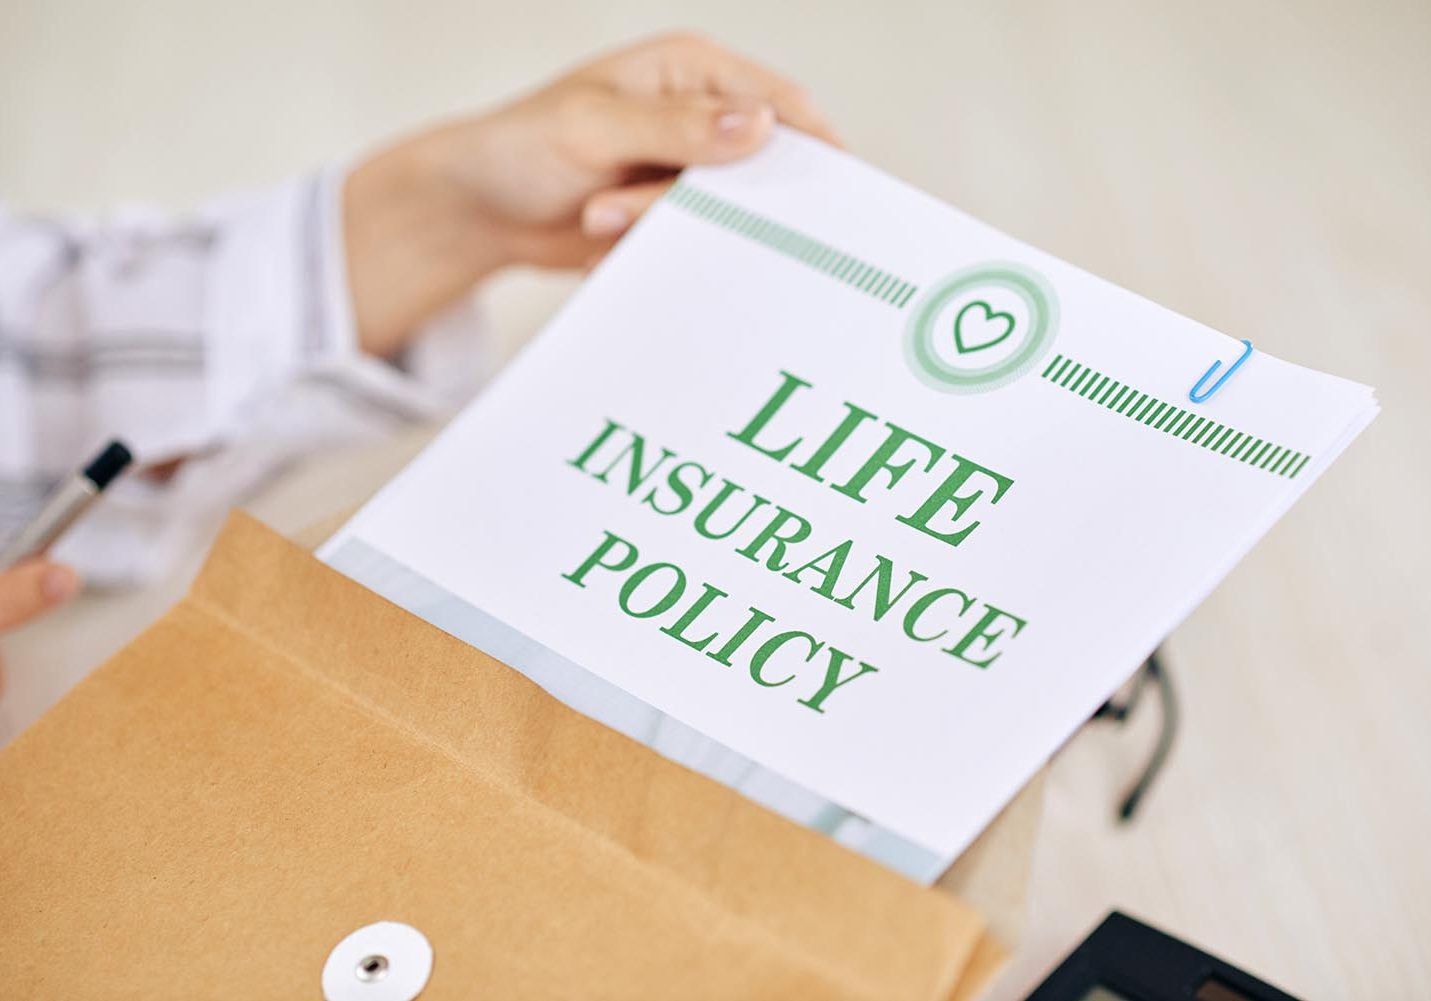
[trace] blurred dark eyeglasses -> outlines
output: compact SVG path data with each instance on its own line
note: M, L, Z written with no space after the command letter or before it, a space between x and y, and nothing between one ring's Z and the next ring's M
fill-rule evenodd
M1160 648L1154 651L1132 676L1120 701L1116 696L1103 704L1091 717L1090 722L1104 720L1119 724L1125 723L1136 708L1146 688L1151 684L1157 687L1161 709L1161 721L1159 735L1149 758L1139 777L1129 789L1118 808L1119 823L1130 823L1149 789L1163 769L1178 729L1179 715L1175 691Z

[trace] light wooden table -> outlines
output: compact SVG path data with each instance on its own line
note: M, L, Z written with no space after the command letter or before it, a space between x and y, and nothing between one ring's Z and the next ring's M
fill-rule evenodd
M882 5L616 0L581 7L438 0L414 18L408 4L256 1L230 9L186 4L16 0L0 10L0 150L0 193L25 205L104 203L126 193L182 201L239 182L279 175L437 112L480 104L600 45L676 23L705 28L808 81L859 153L1022 238L1275 354L1376 385L1386 411L1377 423L1174 636L1167 650L1182 693L1186 726L1167 773L1133 828L1117 828L1111 812L1152 738L1153 710L1127 730L1091 728L1074 739L1052 766L1024 945L992 997L1018 999L1113 905L1146 917L1309 999L1431 997L1431 657L1419 628L1431 606L1431 446L1431 11L1425 0L1370 4L1059 2ZM0 701L0 738L14 730L174 598L198 559L161 586L135 595L96 597L6 642L11 688ZM265 519L290 532L325 515L341 490L358 494L383 480L414 440L365 454L330 456L275 485L252 505ZM492 290L494 326L513 342L534 328L567 287L519 276Z

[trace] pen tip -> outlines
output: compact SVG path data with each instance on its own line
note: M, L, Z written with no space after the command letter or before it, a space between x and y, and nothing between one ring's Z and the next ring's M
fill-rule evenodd
M102 491L132 462L132 454L120 441L111 441L105 448L85 469L83 475Z

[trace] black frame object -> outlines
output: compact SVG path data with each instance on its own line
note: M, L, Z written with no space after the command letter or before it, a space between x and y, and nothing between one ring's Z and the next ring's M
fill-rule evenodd
M1294 997L1189 944L1114 910L1026 1000L1031 1001L1298 1001Z
M1119 805L1118 818L1120 823L1130 822L1143 798L1161 771L1171 750L1178 729L1179 711L1175 690L1161 651L1156 649L1135 673L1123 701L1108 700L1091 717L1090 722L1104 720L1124 724L1138 703L1145 688L1150 682L1157 687L1161 709L1161 726L1156 745L1142 773Z

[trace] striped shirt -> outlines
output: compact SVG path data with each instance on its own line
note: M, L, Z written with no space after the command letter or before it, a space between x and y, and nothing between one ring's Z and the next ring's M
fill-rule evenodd
M258 193L226 198L181 221L131 209L105 221L33 218L0 210L0 541L26 521L60 477L70 474L109 438L120 438L135 452L137 467L186 460L166 482L131 474L116 485L57 546L55 557L71 562L92 582L118 585L161 575L195 540L195 533L278 469L311 450L369 440L410 422L439 420L476 387L487 366L468 343L476 327L469 302L437 324L443 329L417 343L400 368L358 352L346 284L340 213L341 174L328 171ZM468 348L454 366L453 345Z

